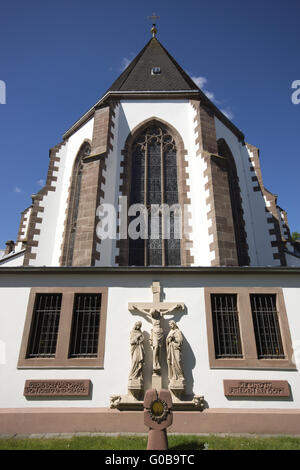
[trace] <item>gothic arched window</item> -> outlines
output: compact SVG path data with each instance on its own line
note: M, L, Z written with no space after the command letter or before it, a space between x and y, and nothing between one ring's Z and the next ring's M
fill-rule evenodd
M230 198L233 219L235 240L237 253L238 263L239 266L248 266L250 262L248 251L247 237L245 229L245 221L244 221L242 204L241 193L236 165L231 151L225 140L221 138L217 141L218 147L218 152L220 156L224 157L224 162L223 160L224 167L227 173L228 179Z
M63 252L61 265L72 266L73 264L73 259L76 234L79 204L80 200L82 175L84 162L84 157L90 155L91 150L91 146L89 142L84 142L81 146L74 163L73 168L71 185L69 195L69 199L67 220L65 232Z
M164 266L181 264L180 235L178 228L181 223L180 214L173 209L179 206L177 160L176 144L174 138L163 125L150 125L141 132L134 140L131 149L131 180L130 191L128 195L129 205L139 204L145 207L149 216L147 222L147 233L145 237L134 239L129 237L129 253L128 264L140 266ZM129 223L133 219L129 217Z

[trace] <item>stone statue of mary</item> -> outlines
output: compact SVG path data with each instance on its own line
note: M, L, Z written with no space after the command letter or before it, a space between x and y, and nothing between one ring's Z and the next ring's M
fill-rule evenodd
M142 370L144 362L144 346L143 344L144 338L143 334L141 330L142 325L141 321L137 321L134 325L133 329L131 330L130 337L131 361L132 359L131 369L129 375L129 382L131 383L133 382L142 384L143 379L142 374Z

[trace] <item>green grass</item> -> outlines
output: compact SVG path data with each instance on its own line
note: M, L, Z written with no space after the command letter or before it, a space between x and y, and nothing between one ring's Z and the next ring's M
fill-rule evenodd
M4 439L0 439L0 450L145 450L147 445L147 436L123 436L121 435L116 437L102 436L75 436L69 439L61 438L37 439L31 439L27 438L21 439L16 438ZM223 436L207 435L209 436L175 435L169 435L168 440L170 450L202 450L206 448L209 450L300 450L300 438L287 436L271 437L243 437Z

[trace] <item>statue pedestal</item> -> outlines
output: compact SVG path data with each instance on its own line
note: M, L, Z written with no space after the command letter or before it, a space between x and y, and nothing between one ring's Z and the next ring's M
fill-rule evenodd
M162 378L160 374L152 374L152 387L153 389L160 390L162 387Z
M172 380L170 380L168 388L169 388L173 395L175 395L176 398L180 400L185 390L185 382L183 378L182 379Z
M129 394L132 394L135 399L140 400L142 399L143 395L144 388L143 381L140 377L139 379L137 379L129 380L128 385L128 390Z

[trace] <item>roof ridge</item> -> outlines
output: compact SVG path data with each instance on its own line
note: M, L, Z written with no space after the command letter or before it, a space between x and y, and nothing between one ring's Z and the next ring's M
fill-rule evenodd
M122 73L117 78L110 87L109 90L113 89L114 85L124 76L124 78L121 82L119 87L117 88L121 88L130 75L132 71L139 61L144 52L150 43L154 38L151 38L142 49L128 65Z
M201 90L200 89L179 64L174 58L156 37L157 42L164 51L172 62L179 70L185 80L189 86L191 86L195 89Z

